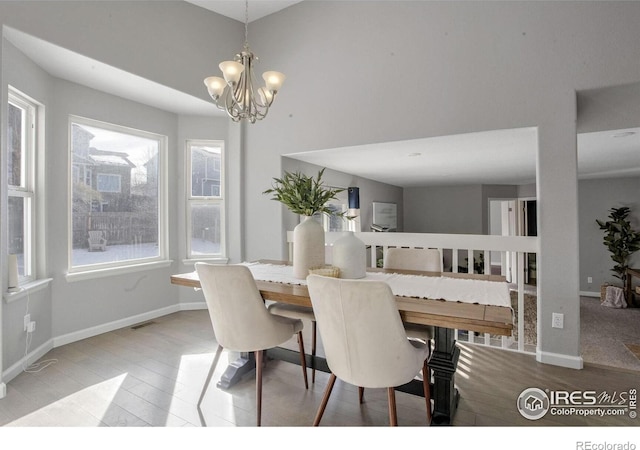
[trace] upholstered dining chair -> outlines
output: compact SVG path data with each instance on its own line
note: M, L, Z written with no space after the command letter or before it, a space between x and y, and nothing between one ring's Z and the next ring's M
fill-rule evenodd
M302 332L303 324L300 320L287 318L270 314L266 307L249 269L241 265L216 265L196 262L195 266L205 298L218 346L197 405L199 409L223 349L238 352L254 352L256 368L256 425L261 426L263 351L275 347L288 340L297 333L300 347L302 370L306 389L308 384Z
M311 377L312 383L315 383L316 368L315 367L315 361L317 345L317 328L315 316L312 308L303 306L289 304L287 303L273 302L268 307L269 312L273 314L290 318L310 321L312 329L311 330L312 341L311 346L311 352L312 362L311 366L312 370L312 375Z
M387 284L379 281L351 280L310 275L307 279L309 292L331 375L314 421L314 427L319 425L337 377L360 388L387 388L389 407L390 426L397 426L397 418L394 388L411 381L422 368L425 399L427 411L427 423L431 423L431 408L427 358L429 353L428 346L422 342L408 339L403 326L393 293Z
M443 268L443 261L440 249L406 248L388 248L385 253L383 261L383 268L387 269L406 270L412 270L432 272L442 272ZM405 329L409 337L423 340L429 342L434 336L434 328L430 326L411 324L405 324Z
M439 249L420 248L388 248L385 253L383 263L384 268L404 270L415 270L433 272L443 272L443 261L441 253Z

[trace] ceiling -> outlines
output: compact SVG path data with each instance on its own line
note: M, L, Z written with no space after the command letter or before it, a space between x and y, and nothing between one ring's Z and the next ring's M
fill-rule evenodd
M519 185L535 183L538 141L536 127L515 129L497 130L340 148L284 155L298 160L365 178L401 187L440 186L479 184L498 184ZM579 179L586 179L640 175L640 128L579 133L577 137Z
M52 76L154 107L179 114L188 114L209 116L214 115L223 115L212 103L138 76L79 54L17 30L4 26L3 31L3 36L32 60Z
M205 0L184 0L190 3L205 8L209 10L244 23L245 19L245 2L238 0L227 1ZM273 1L263 0L255 1L249 1L248 10L249 23L281 10L294 4L301 2L303 0L287 1Z
M527 184L535 182L537 146L537 132L535 128L519 128L507 130L498 130L332 149L285 155L292 158L362 177L402 187L467 184ZM178 114L213 116L224 114L211 103L83 56L8 27L4 27L4 36L30 58L53 76ZM595 131L578 133L578 165L580 178L591 178L640 175L640 128L617 128L610 126ZM189 2L242 21L244 17L244 3L240 1L213 1L189 0ZM299 1L255 1L249 4L250 20L276 12ZM582 95L584 104L600 106L590 110L591 118L605 115L609 118L615 110L614 104L602 105L603 90ZM640 105L640 85L623 91L615 101L619 103L621 97L631 104ZM631 127L640 127L635 113L631 122Z

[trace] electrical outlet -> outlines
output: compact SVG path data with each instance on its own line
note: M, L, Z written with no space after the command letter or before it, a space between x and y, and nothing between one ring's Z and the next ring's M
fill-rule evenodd
M588 277L587 278L587 282L588 284L592 284L593 280L591 276L590 276Z
M553 313L552 316L552 327L562 329L563 327L563 323L564 315L560 313Z
M28 330L28 326L31 321L30 316L30 314L26 314L24 317L23 328L24 331L26 331Z
M30 333L34 332L36 327L36 323L35 321L31 321L27 326L27 332Z

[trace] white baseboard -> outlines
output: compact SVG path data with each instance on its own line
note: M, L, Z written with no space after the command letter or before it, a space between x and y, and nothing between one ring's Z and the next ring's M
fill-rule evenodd
M601 296L600 292L584 291L580 291L579 294L581 296L590 297L594 297L598 298Z
M574 369L583 369L583 360L581 356L573 356L567 355L548 352L544 352L538 349L536 353L536 359L538 362Z
M183 311L190 310L200 310L207 309L207 307L206 302L203 301L201 302L183 303L179 304L179 310Z
M59 336L49 340L14 364L2 373L2 377L6 382L10 381L22 372L24 368L41 358L48 352L54 348L115 330L133 325L167 315L176 312L186 310L202 310L207 308L206 304L203 300L202 302L182 303L163 308L111 322L97 326ZM6 387L5 383L0 383L0 399L6 395Z
M53 349L53 340L50 339L29 353L3 372L2 376L7 382L10 381L18 375L27 367L45 355L51 350ZM2 398L1 394L0 398Z
M179 304L163 308L103 324L97 326L55 337L53 346L56 347L74 342L101 334L109 332L153 319L162 316L177 312L181 309Z

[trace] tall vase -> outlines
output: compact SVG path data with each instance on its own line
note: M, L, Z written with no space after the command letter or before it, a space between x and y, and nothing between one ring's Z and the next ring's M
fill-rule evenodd
M305 279L309 273L309 268L319 266L325 265L325 236L324 229L321 224L309 216L305 216L302 222L295 227L293 233L293 269L294 277L301 279Z
M340 269L340 278L351 279L357 279L366 277L366 247L363 241L356 237L353 231L347 231L333 244L332 253L332 264Z

